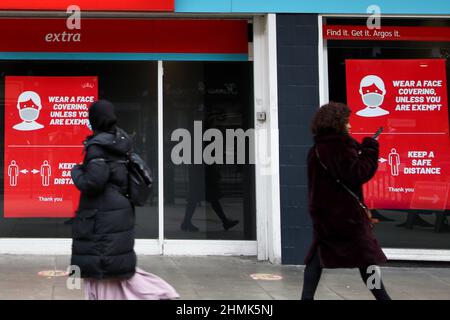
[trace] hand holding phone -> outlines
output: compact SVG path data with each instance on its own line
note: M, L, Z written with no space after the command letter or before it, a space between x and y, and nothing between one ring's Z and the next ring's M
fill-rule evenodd
M380 127L373 136L372 138L375 139L379 138L378 137L384 129L383 127Z

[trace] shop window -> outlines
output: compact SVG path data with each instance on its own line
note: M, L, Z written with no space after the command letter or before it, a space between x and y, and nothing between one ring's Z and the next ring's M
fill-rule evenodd
M8 77L62 77L66 79L83 76L97 78L98 97L107 99L114 103L119 120L117 124L134 136L136 150L141 154L151 167L155 178L155 186L153 194L146 205L136 209L136 238L158 238L158 171L157 114L157 62L98 62L76 61L1 61L0 66L0 123L3 129L7 122L4 116L16 110L5 110L6 101L5 92ZM61 211L59 202L54 202L47 212L37 213L33 205L24 208L23 204L32 203L39 195L45 193L42 188L53 188L58 193L60 178L56 178L55 174L61 161L57 161L56 152L69 154L73 148L60 148L56 151L49 147L42 146L27 149L27 157L33 158L38 155L47 154L48 156L43 163L30 163L34 168L19 168L17 161L5 167L5 152L0 158L2 169L1 184L2 190L1 194L2 212L0 216L0 236L12 238L71 238L71 215L76 207ZM27 192L18 194L5 193L5 186L10 188L12 183L14 187L23 182L26 174L35 174ZM14 197L16 205L5 207L5 196ZM1 130L0 137L2 151L9 146L5 146L5 130ZM76 144L70 135L64 138L68 144ZM39 174L43 172L48 177L39 184ZM38 174L31 171L39 166L43 171ZM11 175L15 175L18 171L18 180L11 179ZM8 158L14 153L19 151L8 151ZM13 207L22 205L20 211ZM51 198L50 194L42 200ZM40 117L48 116L41 113ZM43 112L50 112L45 108ZM79 151L81 157L82 147Z
M239 146L231 147L227 138L226 130L241 130L252 135L253 121L253 93L252 64L248 62L164 62L164 191L165 239L210 239L233 240L256 240L256 222L254 184L254 166L249 159L251 144L249 140L245 140L243 161L238 162ZM212 154L215 159L206 159L209 153L205 151L214 141L220 145ZM215 130L221 141L204 137L208 130ZM184 134L189 137L186 150L178 152L183 139L188 139Z
M448 125L449 121L448 102L441 106L443 111L437 122L428 122L429 131L437 135L412 134L394 135L393 127L398 132L402 130L392 125L394 111L399 107L393 103L385 105L385 113L371 116L387 118L387 127L379 140L380 144L394 143L398 145L397 151L392 148L387 152L380 154L379 168L389 167L391 169L384 178L376 176L373 183L365 188L366 196L373 199L374 192L379 197L388 197L390 205L375 207L374 214L380 221L375 228L375 232L383 248L450 249L449 204L449 155L447 151L439 153L438 159L429 152L449 149L449 138ZM371 62L394 60L399 62L390 65L388 72L394 75L404 73L408 61L443 61L438 75L435 71L429 77L421 76L421 80L431 80L439 78L445 85L450 69L449 57L450 49L450 42L414 41L327 40L328 60L329 100L349 103L353 111L353 120L362 112L349 95L349 64L359 60ZM402 26L407 27L434 26L449 27L449 20L430 19L392 19L382 19L382 26ZM400 183L402 175L411 174L417 171L408 171L406 157L410 163L427 165L429 175L415 175L415 181L410 185ZM327 18L326 25L352 25L365 26L366 19ZM382 96L383 87L389 88L391 84L385 84L372 77L365 87L369 93L379 89ZM425 114L418 112L411 115L408 121L418 123ZM439 96L450 95L448 83L445 87L436 86L435 90L440 90ZM424 137L428 137L429 141L423 148L414 146ZM384 69L382 65L370 75L382 79L380 75ZM440 167L439 174L432 173L431 167ZM410 195L405 194L407 187L418 194ZM411 82L403 84L411 89ZM406 197L410 200L406 203L402 197ZM364 105L362 99L358 105ZM402 125L407 126L405 119ZM410 153L422 151L426 153ZM425 88L423 83L419 88ZM356 99L360 93L355 93ZM405 138L410 137L410 143ZM397 79L407 80L420 80L412 79ZM410 98L402 97L406 101ZM430 186L425 186L427 182Z

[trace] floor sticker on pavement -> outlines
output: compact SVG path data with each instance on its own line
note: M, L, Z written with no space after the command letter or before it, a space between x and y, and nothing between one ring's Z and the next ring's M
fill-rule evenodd
M40 276L47 277L61 277L68 276L69 273L67 271L59 270L45 270L38 272L39 277Z
M258 273L254 273L256 274L251 274L250 277L255 280L265 280L270 281L277 280L281 280L284 278L280 275L272 274Z

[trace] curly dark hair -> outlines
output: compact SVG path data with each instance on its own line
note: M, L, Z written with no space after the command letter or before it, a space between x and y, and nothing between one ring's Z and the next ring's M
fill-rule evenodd
M312 121L311 126L312 133L314 136L322 134L340 134L347 133L346 125L348 122L351 112L350 108L346 104L334 102L330 102L327 104L322 106L316 113Z

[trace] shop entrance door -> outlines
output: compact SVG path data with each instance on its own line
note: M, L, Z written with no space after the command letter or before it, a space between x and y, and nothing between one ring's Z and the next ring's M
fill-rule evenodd
M242 241L256 241L255 189L254 184L255 174L253 153L254 148L253 97L252 62L163 62L162 106L163 126L163 168L159 168L163 175L164 192L162 237L165 244L164 251L172 249L176 251L178 246L182 246L187 253L190 249L185 246L185 240L203 240L196 250L204 250L212 240L223 240L214 244L237 245Z

